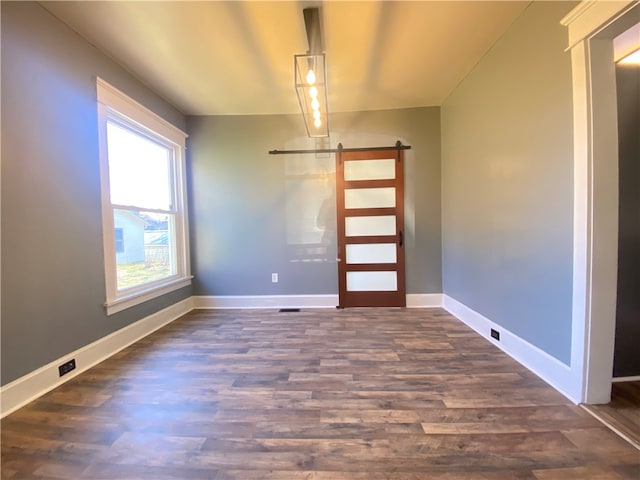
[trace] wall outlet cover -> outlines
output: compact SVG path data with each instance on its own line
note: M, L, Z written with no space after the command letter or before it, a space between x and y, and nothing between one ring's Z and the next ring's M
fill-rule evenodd
M76 367L75 359L71 359L58 367L59 372L59 376L61 377L66 374L75 369Z

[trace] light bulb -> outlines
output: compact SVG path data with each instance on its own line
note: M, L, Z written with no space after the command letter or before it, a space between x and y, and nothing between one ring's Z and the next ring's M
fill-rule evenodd
M318 96L318 91L317 87L313 86L309 89L309 93L310 97L315 98Z
M319 119L321 115L319 111L318 110L314 110L313 112L313 116L315 119Z
M314 123L315 127L319 128L322 124L319 118L318 118L316 119L315 119Z
M320 105L318 100L316 99L318 98L314 98L311 103L311 105L314 110L318 110Z
M306 80L309 85L313 85L316 81L316 76L313 70L311 68L306 75Z

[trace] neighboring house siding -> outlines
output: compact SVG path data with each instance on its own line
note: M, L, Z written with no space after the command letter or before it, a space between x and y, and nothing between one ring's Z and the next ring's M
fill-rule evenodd
M145 221L131 214L124 212L116 211L114 215L114 225L115 229L122 229L123 248L121 252L116 251L117 264L124 264L128 263L141 262L145 261L144 233Z

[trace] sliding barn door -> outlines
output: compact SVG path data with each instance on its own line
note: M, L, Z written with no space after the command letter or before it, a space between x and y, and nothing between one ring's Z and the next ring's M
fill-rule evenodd
M339 292L339 307L406 306L403 230L404 226L403 153L401 149L389 150L348 151L336 153L336 192Z

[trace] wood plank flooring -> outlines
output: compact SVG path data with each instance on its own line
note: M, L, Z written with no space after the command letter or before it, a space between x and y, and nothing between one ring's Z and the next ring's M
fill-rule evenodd
M640 381L632 382L617 382L612 384L611 403L603 405L593 405L585 406L591 413L623 434L629 441L640 449Z
M2 479L69 479L354 480L495 480L640 479L640 452L442 309L345 309L281 313L273 311L193 311L2 420Z

